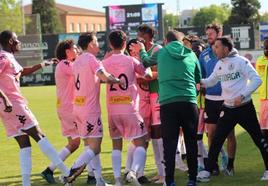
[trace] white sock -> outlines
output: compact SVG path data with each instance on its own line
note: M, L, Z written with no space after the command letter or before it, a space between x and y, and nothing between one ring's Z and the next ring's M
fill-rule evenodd
M152 144L154 153L155 163L157 167L158 175L163 175L162 166L161 158L160 155L160 151L158 143L158 139L152 139Z
M136 148L133 155L133 161L132 165L131 170L137 173L138 172L145 166L146 152L145 148L140 146L136 147Z
M102 178L102 170L100 158L100 155L99 154L94 157L93 158L90 162L89 165L90 163L94 171L94 175L96 179L101 178Z
M203 145L202 147L203 141L202 140L198 140L197 142L198 148L198 165L202 167L204 167L203 151Z
M179 143L178 141L179 147L179 152L182 154L180 155L186 154L186 149L184 141L184 136L181 134L179 137L179 141L178 139Z
M93 176L94 176L93 168L91 166L91 162L88 164L87 165L86 170L87 168L88 175Z
M205 143L202 143L203 149L202 147L203 151L202 153L203 157L204 158L208 158L208 152L204 144Z
M203 145L202 147L203 141L202 140L198 140L197 142L198 150L198 154L199 156L203 156Z
M30 180L31 173L32 167L31 151L31 147L28 147L20 149L20 162L22 178L22 185L25 186L29 186L31 185Z
M87 164L86 169L87 169L88 175L93 176L94 176L93 168L92 165L91 161ZM89 146L85 146L85 148L87 147Z
M127 153L126 164L125 169L125 173L129 172L131 170L131 166L133 161L133 154L135 150L135 145L133 143L129 143Z
M115 179L116 178L120 178L121 176L121 162L122 160L121 155L121 151L119 150L113 150L112 153L112 165Z
M87 164L85 165L89 164L89 163L93 158L95 155L95 153L91 150L89 146L85 146L84 151L84 153L83 151L73 165L72 168L76 168L81 167L81 166Z
M63 162L60 158L58 154L54 148L48 141L46 138L41 138L38 142L38 144L42 152L47 156L50 161L58 167L60 171L64 176L68 176L70 172L70 170L65 166Z
M137 178L139 178L143 176L144 176L144 171L146 162L147 156L145 156L145 162L143 167L141 167L141 168L137 173Z
M67 158L71 153L69 149L65 147L64 146L58 154L61 160L64 161L67 159ZM55 166L52 162L49 166L49 168L52 172L53 171L56 169L56 164Z
M198 166L205 168L204 163L204 161L203 157L199 157L197 158L198 162Z
M164 176L165 176L165 172L164 159L164 155L163 142L162 138L161 138L157 140L159 151L161 166L161 170L159 175Z

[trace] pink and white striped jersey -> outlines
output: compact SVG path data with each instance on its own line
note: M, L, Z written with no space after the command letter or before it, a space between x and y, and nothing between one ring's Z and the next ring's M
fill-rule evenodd
M0 89L4 92L11 102L12 103L22 103L26 104L26 100L23 97L20 90L20 75L23 69L21 65L17 62L13 54L2 50L0 52Z
M137 90L136 81L136 73L141 74L139 75L144 75L146 70L142 64L138 60L133 57L127 56L123 54L114 54L108 58L103 61L103 65L108 72L116 77L125 81L126 87L122 87L121 85L117 84L107 85L106 92L106 98L108 114L111 115L126 114L139 113L139 98Z
M95 56L87 52L85 52L76 58L76 59L73 65L73 72L75 77L74 104L73 112L75 115L100 114L100 111L101 113L99 98L100 92L100 80L96 75L97 72L103 68L102 64L97 60Z
M73 63L67 60L61 60L57 65L56 67L55 74L56 87L57 95L57 107L58 111L67 111L72 112L73 108L74 94L74 77L72 69L73 65Z

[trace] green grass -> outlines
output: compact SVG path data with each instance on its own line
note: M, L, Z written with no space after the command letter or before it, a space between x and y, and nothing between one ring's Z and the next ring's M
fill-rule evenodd
M250 186L261 186L268 185L268 182L261 182L260 179L264 170L264 166L259 151L253 144L248 134L243 131L240 127L236 127L237 145L237 154L235 162L235 177L225 177L221 175L217 177L213 177L211 182L207 184L199 184L205 186L211 185L216 186L224 186L222 185L235 186L247 185ZM66 140L61 135L59 123L56 113L55 86L46 86L44 87L28 87L22 88L22 92L29 102L29 106L37 118L43 131L47 136L49 140L58 151L66 144ZM0 185L6 186L7 185L21 185L20 181L19 150L15 140L6 138L3 125L0 125ZM101 101L102 105L102 114L105 133L102 148L101 158L103 169L103 174L105 179L112 180L113 176L111 160L111 141L108 135L107 118L105 103L104 89L102 89ZM31 178L33 186L47 185L38 174L45 169L49 162L42 154L34 141L32 139L33 151L32 149L33 161L32 176ZM156 168L154 165L154 161L151 147L150 145L146 164L145 173L149 178L156 174ZM176 170L176 181L177 185L186 185L187 178L187 174ZM78 178L76 185L86 185L86 171L82 176ZM66 162L69 167L82 149L81 148L71 156ZM125 162L126 147L123 151L123 162ZM256 105L258 108L258 104L256 101Z

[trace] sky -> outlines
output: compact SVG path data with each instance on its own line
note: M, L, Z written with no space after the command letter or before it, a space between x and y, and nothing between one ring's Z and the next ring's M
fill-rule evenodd
M225 3L230 4L231 0L56 0L57 3L80 7L90 9L104 12L104 6L115 5L137 4L141 4L142 2L149 3L164 3L164 4L163 8L168 10L174 13L176 13L177 7L177 1L179 1L179 10L181 11L187 9L198 8L211 5L212 4L220 5L221 3ZM260 12L268 12L268 5L267 0L259 0L260 4L261 2L261 7ZM29 0L23 0L24 5L25 4L29 4L33 1Z

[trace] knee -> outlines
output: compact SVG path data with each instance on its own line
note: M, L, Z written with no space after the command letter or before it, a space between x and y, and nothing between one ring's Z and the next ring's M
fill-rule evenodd
M95 147L91 147L91 150L95 153L93 154L98 155L101 151L101 147L93 146Z
M30 141L27 140L19 142L20 149L27 148L27 147L31 147L31 145Z
M100 154L101 150L101 148L98 148L93 150L95 154L96 155Z
M67 147L70 151L72 153L78 149L80 145L80 140L73 140L75 141L70 141L67 146Z

